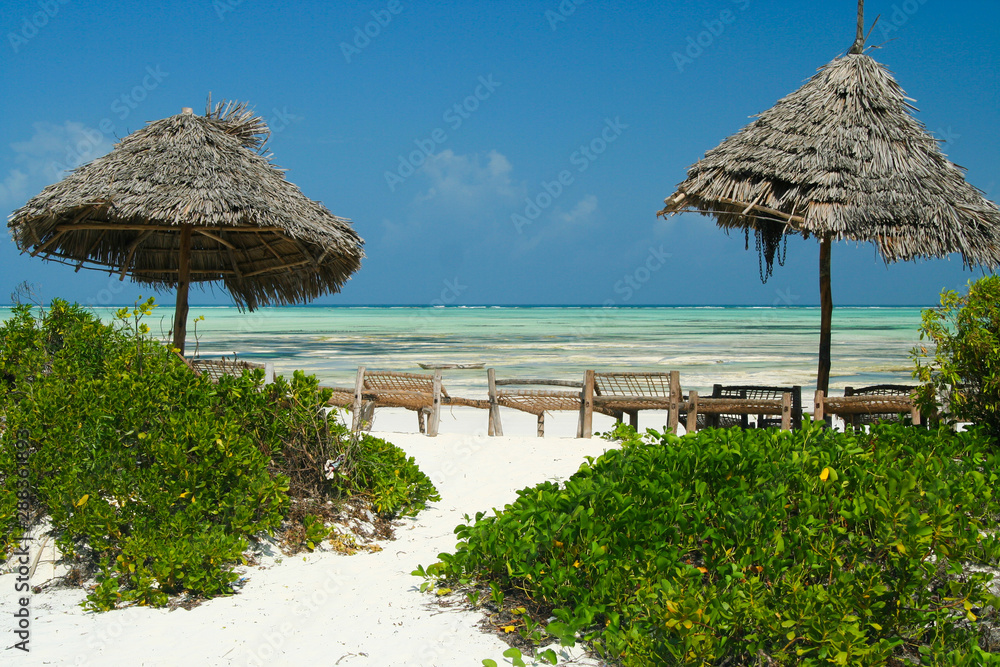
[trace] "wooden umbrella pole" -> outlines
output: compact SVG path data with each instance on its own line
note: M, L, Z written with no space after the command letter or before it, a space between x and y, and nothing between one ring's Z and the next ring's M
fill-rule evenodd
M825 234L820 241L820 264L819 273L821 312L819 359L817 378L817 389L828 395L829 376L831 367L831 335L833 304L831 285L831 251L832 239L830 234Z
M858 13L857 22L856 39L849 51L852 54L862 54L864 50L864 33L863 35L864 20L863 16L864 12L864 0L858 0Z
M179 350L180 354L184 354L186 334L186 323L189 309L188 304L188 295L190 280L190 258L192 229L191 225L183 225L180 237L179 267L173 334L173 346Z
M831 255L832 237L828 232L820 239L820 265L819 270L821 315L819 356L817 376L817 391L822 391L825 395L829 395L829 379L831 364L832 317L833 307L831 280ZM856 32L856 38L849 51L852 54L864 54L864 0L858 0Z

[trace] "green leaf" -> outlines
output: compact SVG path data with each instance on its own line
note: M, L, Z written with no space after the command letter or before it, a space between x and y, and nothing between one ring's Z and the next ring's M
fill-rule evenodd
M547 662L552 665L556 665L558 661L558 657L554 650L550 649L546 649L538 654L538 658Z
M526 667L521 651L515 647L511 647L502 653L503 656L512 659L512 664L516 667Z

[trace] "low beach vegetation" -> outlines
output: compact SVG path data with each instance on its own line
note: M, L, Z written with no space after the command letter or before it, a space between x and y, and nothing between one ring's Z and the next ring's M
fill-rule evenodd
M480 512L456 528L457 549L413 573L426 579L426 589L464 594L468 604L485 612L488 624L501 635L518 637L517 651L533 645L539 660L554 662L553 644L583 642L612 665L982 665L997 661L1000 642L997 589L992 577L1000 559L1000 540L995 532L1000 512L1000 457L981 428L961 433L894 424L840 433L808 420L800 431L707 429L682 437L648 431L643 437L622 425L612 435L622 446L586 463L565 483L546 482L520 491L516 501L490 514Z
M127 604L162 605L178 593L201 598L230 593L249 542L281 532L302 537L285 540L287 546L310 549L332 534L326 519L343 500L364 501L365 513L376 521L417 512L438 495L431 482L399 448L370 436L354 437L340 421L325 414L331 391L320 388L316 378L299 372L266 385L261 370L223 377L216 383L195 374L173 350L152 339L142 319L153 311L152 300L119 311L114 323L106 325L85 309L56 300L47 310L21 304L0 329L0 547L8 556L28 531L46 520L63 558L78 582L97 577L85 604L96 611Z
M922 383L917 397L923 411L947 423L970 422L980 425L1000 449L1000 276L990 275L970 283L966 295L950 289L942 291L940 307L923 311L920 335L923 343L912 352L917 366L913 375Z

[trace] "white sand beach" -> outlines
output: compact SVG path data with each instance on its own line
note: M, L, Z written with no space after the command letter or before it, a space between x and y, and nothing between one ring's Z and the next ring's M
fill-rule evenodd
M395 540L381 542L381 552L344 555L329 551L260 561L264 565L241 568L248 580L236 596L213 599L191 609L128 608L100 614L86 612L78 605L85 595L81 588L51 588L30 597L31 616L29 653L13 648L16 601L15 574L0 575L0 615L7 625L0 663L7 665L302 665L411 665L458 666L479 665L485 657L510 665L502 653L507 647L500 639L477 628L483 615L458 606L440 607L433 596L419 592L420 579L409 574L418 565L430 565L442 551L452 551L457 541L452 531L465 515L501 507L516 498L516 490L542 481L565 479L578 469L585 456L597 456L613 445L599 438L575 439L576 414L557 413L547 418L545 438L536 438L534 416L507 410L503 412L505 437L486 437L486 411L460 408L443 411L439 437L418 435L414 413L390 408L376 411L374 434L401 446L433 480L443 498L418 515L398 522ZM560 664L599 665L576 649L564 649ZM31 583L39 586L52 575L52 565L41 563ZM612 420L597 414L593 428L598 432L611 428ZM659 415L643 413L640 427L655 426Z

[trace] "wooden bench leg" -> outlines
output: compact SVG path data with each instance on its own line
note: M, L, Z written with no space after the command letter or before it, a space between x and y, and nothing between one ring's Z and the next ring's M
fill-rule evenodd
M682 398L682 392L679 379L679 371L669 371L669 389L670 397L667 429L669 433L676 435L679 421L680 405Z
M692 390L689 393L689 401L687 417L685 428L687 433L692 433L696 432L697 428L698 400L698 395L696 391Z
M911 409L911 421L914 426L919 426L921 423L921 414L915 400L913 406ZM915 398L915 394L911 394L911 398Z
M360 430L362 421L361 417L362 397L362 393L364 381L365 367L359 366L357 373L352 410L352 432L357 432Z
M440 422L441 395L442 379L440 370L435 370L433 380L433 405L429 419L427 435L431 437L437 436Z
M425 423L425 413L424 409L417 410L418 424L419 434L426 434Z
M489 436L503 436L503 431L500 416L499 406L495 379L495 370L491 368L487 370L488 380L489 416L488 429Z
M545 413L543 412L537 416L537 437L544 437L544 425Z
M593 429L592 425L594 386L594 370L587 370L585 374L584 387L581 394L581 408L579 425L578 430L578 437L585 438L591 438Z
M791 393L787 392L783 392L781 402L781 430L786 431L791 430Z
M376 405L374 401L368 401L363 403L360 413L360 418L361 422L360 429L366 431L370 431L374 418L374 413Z

